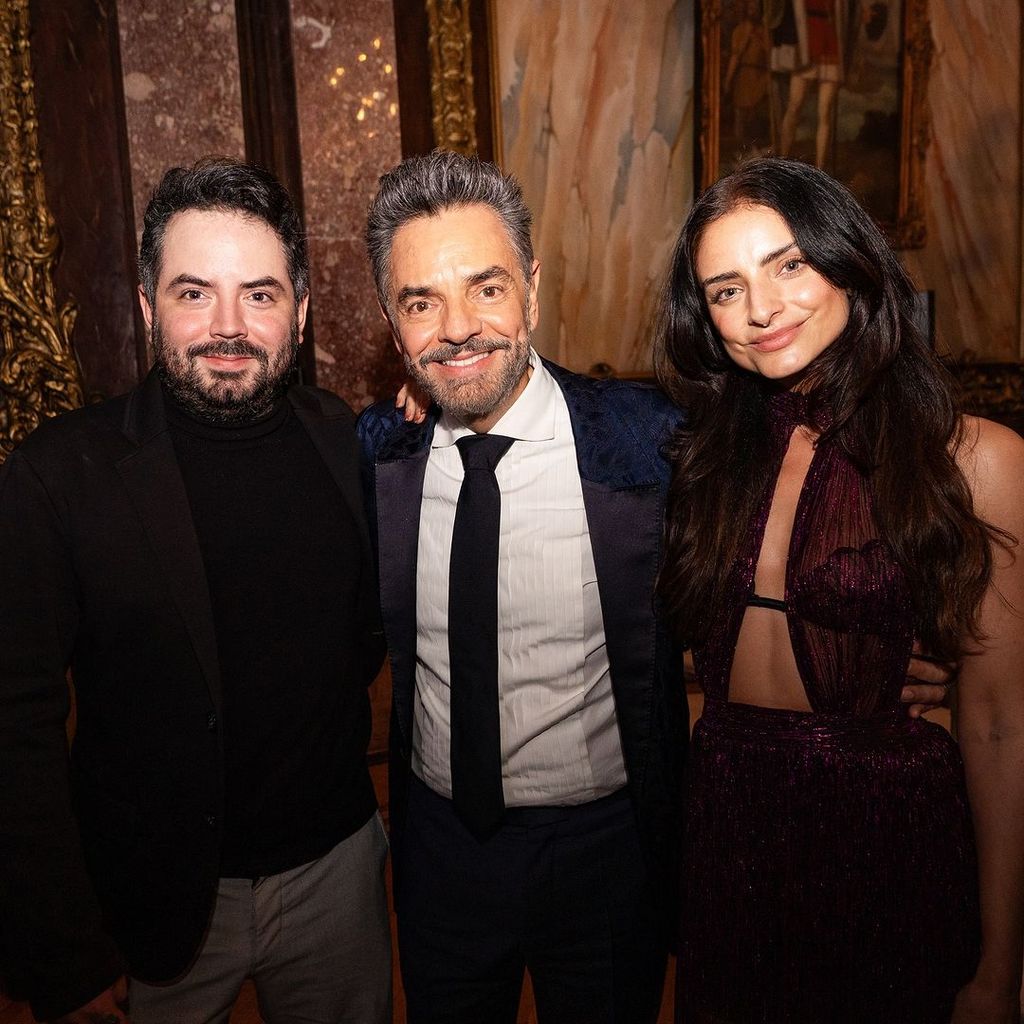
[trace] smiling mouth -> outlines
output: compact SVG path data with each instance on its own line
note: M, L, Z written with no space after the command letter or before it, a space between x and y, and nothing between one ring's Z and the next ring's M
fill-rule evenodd
M444 343L421 355L418 362L425 371L430 365L437 365L456 370L468 369L485 360L496 352L509 350L510 346L499 341L479 339L459 345Z
M201 356L207 363L215 366L219 365L223 367L241 368L240 364L253 360L255 357L247 354L233 355L227 355L212 354Z
M747 343L749 347L764 351L772 351L786 346L792 339L804 322L800 322L771 332L761 336Z
M443 365L451 367L467 367L475 364L489 357L493 351L484 351L465 357L441 361Z

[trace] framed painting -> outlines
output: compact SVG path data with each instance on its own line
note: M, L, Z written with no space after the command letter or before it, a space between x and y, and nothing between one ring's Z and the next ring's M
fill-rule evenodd
M811 161L845 183L889 234L897 248L915 248L924 245L923 172L929 133L926 98L932 48L926 0L699 0L699 134L697 179L704 188L745 158L768 153Z

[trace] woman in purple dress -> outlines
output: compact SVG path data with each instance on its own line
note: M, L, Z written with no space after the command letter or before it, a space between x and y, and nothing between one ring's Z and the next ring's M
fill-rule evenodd
M674 253L656 362L662 386L688 411L688 427L674 442L666 557L658 593L671 620L692 646L706 707L695 729L689 778L680 971L681 1019L694 1024L933 1024L1017 1024L1024 921L1024 601L1024 440L995 423L959 415L944 371L913 325L913 287L881 233L844 187L809 165L769 158L748 163L698 197ZM940 658L961 661L958 709L959 746L937 725L905 715L899 693L915 638Z

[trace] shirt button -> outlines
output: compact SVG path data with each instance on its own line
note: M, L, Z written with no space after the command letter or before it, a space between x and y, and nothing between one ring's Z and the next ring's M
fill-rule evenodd
M211 712L208 716L207 721L207 727L208 731L213 732L217 730L218 722L218 718L216 714Z

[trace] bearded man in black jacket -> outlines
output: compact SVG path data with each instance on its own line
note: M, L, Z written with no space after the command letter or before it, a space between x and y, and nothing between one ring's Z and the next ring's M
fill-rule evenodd
M308 265L301 225L285 189L266 172L231 161L209 160L167 172L147 209L140 257L141 303L154 345L155 369L132 393L45 423L5 462L0 487L0 972L42 1019L111 1024L126 1020L125 991L133 1023L226 1019L244 978L253 977L266 1020L390 1021L390 946L383 875L386 845L365 760L371 717L366 689L383 656L375 576L360 491L353 413L339 398L311 387L289 387L308 301ZM69 669L77 698L77 732L69 754L65 734Z

